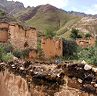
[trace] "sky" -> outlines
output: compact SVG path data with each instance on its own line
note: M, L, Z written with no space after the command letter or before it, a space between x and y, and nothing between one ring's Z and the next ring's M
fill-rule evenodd
M36 6L44 4L50 4L58 8L64 9L64 10L68 11L72 11L83 12L87 14L94 14L92 15L97 14L97 0L14 0L13 1L18 1L19 1L23 3L24 3L25 7L30 6ZM7 0L11 2L13 0L11 0Z

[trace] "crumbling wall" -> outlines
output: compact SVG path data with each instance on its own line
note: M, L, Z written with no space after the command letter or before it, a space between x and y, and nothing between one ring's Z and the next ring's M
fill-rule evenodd
M0 42L7 42L8 38L8 27L9 27L8 23L6 23L2 22L1 24L0 22Z
M27 48L33 49L37 49L37 33L36 29L31 27L27 28L26 28L21 25L17 23L10 23L10 24L5 22L1 22L0 25L0 42L4 43L5 42L9 41L15 49L18 49L23 50Z
M0 96L31 96L28 90L28 86L25 80L19 76L15 76L14 74L10 74L9 72L5 72L4 75L1 71L0 76Z
M25 31L22 27L17 24L15 25L10 25L9 27L10 39L9 40L12 45L15 49L24 49L24 44L26 39L25 36Z
M33 49L37 49L37 33L36 29L32 28L26 29L22 28L24 27L18 24L12 24L10 25L9 26L9 30L10 38L9 36L10 39L9 40L11 44L12 44L15 49L18 49L23 50L27 48Z
M7 29L8 29L9 25L9 24L5 22L1 22L0 25L0 29L4 28Z
M4 31L0 29L0 42L7 42L8 38L8 32Z
M30 60L38 58L37 57L37 50L31 50L29 53L29 58Z
M38 61L33 62L25 61L22 62L18 60L19 61L9 62L8 64L4 63L0 63L0 96L96 96L97 94L97 68L91 66L87 64L84 64L80 63L76 64L70 63L72 64L67 63L67 62L63 64L54 64L54 62L50 63L44 62L46 61L40 62L36 62ZM10 71L5 71L8 70Z
M28 47L32 49L33 47L33 49L37 49L37 32L35 28L31 28L27 30L26 29L26 34L25 39L26 37L26 42L28 43Z
M42 39L41 46L43 50L45 57L49 58L48 57L62 56L63 48L63 44L61 39L52 39L48 38L48 39L44 37Z
M92 38L92 37L88 39L83 38L85 39L81 38L83 39L77 39L76 42L78 45L84 48L88 47L89 46L94 46L95 44L95 40L96 42L95 38Z

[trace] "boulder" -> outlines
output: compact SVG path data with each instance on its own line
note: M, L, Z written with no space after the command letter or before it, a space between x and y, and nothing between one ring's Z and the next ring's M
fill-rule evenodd
M97 88L97 84L94 84L94 87Z
M83 67L85 68L83 69L87 71L92 69L92 66L91 66L87 64Z
M97 68L92 68L92 71L96 73L97 73Z
M78 82L81 83L84 81L78 78Z

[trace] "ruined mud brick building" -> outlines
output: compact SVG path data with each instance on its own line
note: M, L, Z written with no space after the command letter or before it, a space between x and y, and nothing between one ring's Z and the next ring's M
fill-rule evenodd
M76 41L77 45L78 45L83 48L89 47L90 46L91 47L95 45L96 39L92 37L88 38L84 38L78 39Z
M10 42L15 49L24 50L26 48L37 49L37 33L36 29L31 27L27 28L25 28L21 25L17 23L14 23L10 24L12 23L1 22L0 25L0 41L1 43L5 43Z
M44 54L46 58L52 57L61 56L63 55L63 44L62 39L52 39L48 38L48 39L45 37L43 37L41 42L41 46L43 50Z
M51 57L63 56L64 55L63 52L63 40L61 39L52 39L48 38L48 39L45 37L42 38L41 46L43 50L45 57L48 57L46 58ZM83 48L90 47L96 46L95 45L96 39L93 37L89 37L91 38L85 38L77 39L76 41L77 45Z

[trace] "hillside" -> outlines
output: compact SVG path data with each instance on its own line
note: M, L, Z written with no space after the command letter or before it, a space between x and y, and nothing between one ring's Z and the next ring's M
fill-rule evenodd
M80 19L76 18L75 22L74 20L72 20L67 23L57 31L57 35L62 37L69 38L70 34L72 28L76 28L76 29L80 30L80 32L84 33L82 34L91 33L91 35L95 37L96 35L97 37L97 26L96 28L97 22L97 18L89 17L83 17Z
M4 0L0 0L0 9L5 11L7 13L11 15L15 14L16 13L21 10L25 9L24 5L23 4L23 3L11 1Z
M16 23L16 19L12 16L9 16L8 13L7 15L5 11L0 9L0 22L14 22L15 21Z
M26 8L26 10L21 11L21 14L15 15L13 16L16 16L19 20L24 21L25 21L25 23L31 26L36 27L39 31L43 33L47 31L48 30L54 31L56 32L56 36L59 37L68 38L70 37L70 33L72 28L77 28L82 32L84 33L89 32L93 33L93 35L96 34L97 29L96 27L97 23L96 14L95 16L91 15L83 14L85 13L75 12L68 12L61 9L59 9L51 5L47 4L48 5L41 5L36 7L30 8L32 7Z
M89 32L93 34L91 35L96 35L97 31L96 24L97 26L97 15L88 15L84 13L77 12L71 11L72 12L65 11L61 9L59 9L53 6L48 4L46 5L42 5L35 7L30 7L30 6L26 8L24 7L23 3L11 1L4 0L0 0L0 9L5 10L3 11L7 12L8 16L15 16L13 17L17 19L17 21L20 21L25 22L26 25L32 26L37 28L41 33L45 33L48 30L56 32L56 35L57 37L70 38L71 30L72 28L76 28L80 30L80 32L84 32L83 33Z
M41 5L31 9L31 7L28 11L28 13L21 12L21 13L25 13L21 15L20 14L18 18L23 21L25 21L28 25L36 27L38 30L44 32L49 29L55 31L57 31L70 21L70 23L73 19L74 23L78 18L78 20L82 17L76 16L71 15L64 11L48 4L46 5Z

